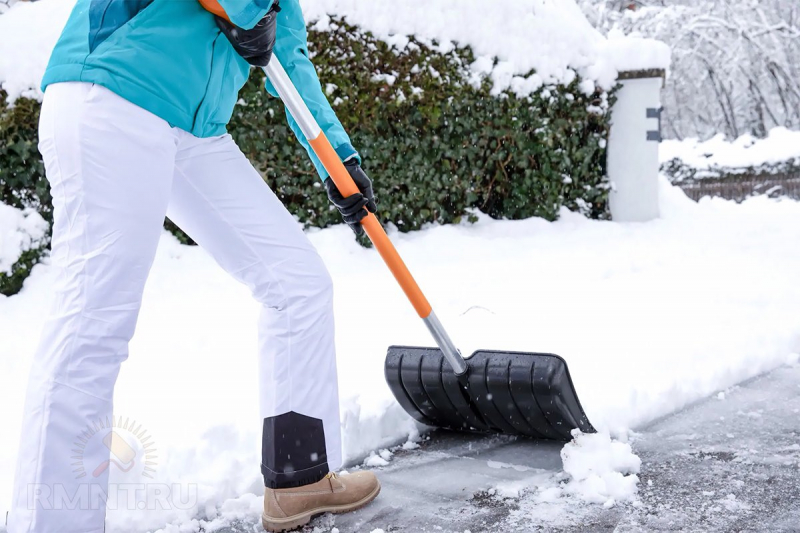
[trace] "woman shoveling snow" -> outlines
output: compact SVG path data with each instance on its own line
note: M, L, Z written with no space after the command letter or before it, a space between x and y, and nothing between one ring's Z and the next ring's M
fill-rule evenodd
M211 255L225 271L249 287L261 306L259 366L260 404L263 432L261 469L265 485L263 524L270 531L282 531L307 523L315 513L351 511L372 501L381 489L372 472L335 476L342 463L331 281L323 262L292 217L225 131L251 66L266 67L274 49L361 192L343 199L289 113L288 121L309 153L335 206L355 231L361 232L360 219L376 209L371 182L360 166L360 159L325 96L308 55L305 23L297 0L219 0L230 21L207 12L198 2L166 0L78 0L53 53L41 86L45 92L40 123L40 146L55 205L51 263L59 271L52 309L35 356L28 388L9 533L103 533L106 500L92 501L97 493L107 496L109 469L121 462L124 469L141 459L114 439L111 425L114 385L135 329L143 292L166 214ZM72 449L80 445L83 468L76 469Z

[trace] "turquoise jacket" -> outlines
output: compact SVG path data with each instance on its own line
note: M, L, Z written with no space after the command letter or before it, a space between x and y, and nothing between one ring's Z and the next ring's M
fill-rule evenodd
M76 5L53 52L42 83L42 90L52 83L76 81L96 83L160 117L172 125L200 137L224 135L238 98L238 93L248 78L250 67L236 52L217 27L213 16L195 0L78 0ZM315 70L308 56L306 27L298 0L281 0L276 43L274 51L324 132L343 161L357 154L323 91ZM247 29L254 27L270 8L273 0L219 0L234 24ZM309 154L321 177L325 178L327 173L303 136L299 127L287 111L290 126ZM278 94L268 81L266 89L274 96Z

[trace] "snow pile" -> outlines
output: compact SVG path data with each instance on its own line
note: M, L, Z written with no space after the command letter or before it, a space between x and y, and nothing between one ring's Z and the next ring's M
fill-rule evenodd
M633 452L629 444L614 440L606 433L584 434L577 430L573 432L574 440L562 448L561 455L565 472L570 476L570 480L564 488L565 492L590 503L602 503L606 506L610 506L617 502L625 502L634 501L637 493L638 477L642 461Z
M633 70L647 68L668 68L670 60L669 49L662 43L647 39L629 38L617 33L608 41L590 25L574 0L509 0L488 4L483 0L431 0L425 4L423 16L418 2L406 0L301 0L306 19L324 29L329 15L341 16L390 43L404 47L409 34L427 42L436 41L441 49L448 49L455 43L472 46L476 56L473 73L490 75L497 92L510 88L521 94L529 93L544 85L568 84L579 74L605 88L611 88L619 70ZM42 0L34 3L19 3L0 18L0 80L12 100L23 94L39 95L38 87L51 51L67 19L75 0ZM534 69L535 75L527 76Z
M24 252L41 246L48 227L47 222L33 209L22 210L0 203L0 274L10 274L11 268Z
M761 373L793 361L800 350L800 253L800 203L759 197L737 204L714 198L695 203L664 181L661 192L661 220L637 224L593 221L565 210L554 224L543 220L495 221L482 216L477 224L440 226L391 237L463 353L482 348L558 353L565 358L588 418L598 430L618 435ZM228 502L262 491L256 369L258 306L244 288L228 277L202 249L183 246L165 233L148 284L129 360L124 363L115 394L115 412L140 422L158 445L157 482L194 486L198 501L189 508L140 513L119 508L108 515L109 531L138 533L203 517L218 518ZM371 452L401 443L419 427L396 403L382 376L387 345L431 345L430 337L375 251L358 247L346 226L308 232L334 278L342 426L346 458L360 465ZM0 445L0 517L8 510L27 372L51 298L54 272L48 265L36 266L21 295L0 299L0 404L4 406L5 437ZM591 452L611 465L616 456L589 437L574 453ZM596 473L607 485L597 492L616 499L624 487L613 485L613 469ZM560 487L542 483L536 497L569 501ZM363 299L346 298L344 287L357 287L370 292L371 309L365 314ZM576 469L581 463L571 455L567 467Z
M717 168L732 169L752 167L788 162L794 160L800 162L800 131L794 131L781 127L776 127L770 131L766 138L758 139L746 134L733 141L728 141L722 133L706 141L699 141L696 137L681 141L675 140L666 140L660 145L659 157L662 164L678 159L688 166L702 170L709 170ZM697 177L703 177L701 172Z
M565 515L568 522L580 523L580 517L590 511L591 504L601 504L607 508L622 503L631 503L635 506L641 505L637 498L641 460L634 454L630 445L610 437L609 433L584 434L575 429L572 441L561 450L563 472L553 475L550 471L490 461L490 468L510 468L527 473L525 477L502 482L487 491L485 495L500 500L515 500L516 508L510 515L510 523L524 525L534 516L539 525L564 525Z
M514 499L516 508L509 514L509 523L523 527L533 518L540 527L553 526L582 525L582 517L590 513L593 504L601 504L606 508L621 504L641 505L637 497L641 461L633 452L629 444L611 438L607 432L586 435L575 429L572 441L565 445L561 452L563 472L554 475L547 471L498 463L497 468L514 468L519 471L531 471L527 477L503 482L487 491L488 496L501 500Z

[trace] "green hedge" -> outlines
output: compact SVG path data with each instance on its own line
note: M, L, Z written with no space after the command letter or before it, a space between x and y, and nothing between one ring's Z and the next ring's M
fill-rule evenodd
M537 215L553 221L564 206L595 218L608 218L605 146L609 125L608 108L614 94L598 92L588 96L579 91L580 78L568 86L545 88L524 99L508 92L493 97L489 80L473 81L467 66L474 60L469 48L456 48L444 53L412 38L405 47L392 46L341 20L333 20L326 31L310 29L310 51L325 89L375 184L381 219L409 232L429 223L453 223L474 219L474 208L497 218L521 219ZM292 213L308 226L324 227L341 222L337 213L330 207L317 174L283 118L283 105L263 91L263 73L255 70L243 91L228 131ZM34 205L50 220L50 206L41 163L35 150L38 103L21 98L13 108L0 108L0 199L15 206ZM17 290L0 275L0 293L10 294ZM189 239L173 229L185 243Z

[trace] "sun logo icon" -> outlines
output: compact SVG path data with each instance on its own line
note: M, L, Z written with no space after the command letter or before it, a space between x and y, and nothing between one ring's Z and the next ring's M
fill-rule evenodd
M77 480L89 476L95 478L112 468L124 474L132 473L137 476L154 479L158 458L154 441L141 424L121 416L96 421L84 429L80 435L76 436L71 465ZM94 464L86 464L85 457L109 457Z

